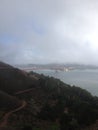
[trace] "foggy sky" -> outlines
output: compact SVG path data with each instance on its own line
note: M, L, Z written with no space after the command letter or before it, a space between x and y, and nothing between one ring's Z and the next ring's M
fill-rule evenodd
M98 65L98 29L98 0L0 0L0 60L11 64L42 63L72 63L93 64Z

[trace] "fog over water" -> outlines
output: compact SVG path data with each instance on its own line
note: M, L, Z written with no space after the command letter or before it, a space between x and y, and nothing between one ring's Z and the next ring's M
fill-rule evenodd
M41 73L39 74L44 73L42 74L52 76L59 79L68 84L78 86L87 90L90 92L91 92L91 94L98 96L98 70L75 70L66 72L62 71L56 72L53 70L38 70L35 72Z

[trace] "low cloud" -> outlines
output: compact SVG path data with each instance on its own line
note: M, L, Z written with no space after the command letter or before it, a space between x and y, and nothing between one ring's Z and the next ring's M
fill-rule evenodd
M42 0L20 0L1 0L0 3L0 19L1 17L0 24L0 60L13 64L32 63L51 63L55 62L60 63L75 63L90 64L94 64L98 65L97 57L98 53L98 36L97 38L98 30L98 1L96 0L69 0L71 1L65 0L48 0L50 1Z

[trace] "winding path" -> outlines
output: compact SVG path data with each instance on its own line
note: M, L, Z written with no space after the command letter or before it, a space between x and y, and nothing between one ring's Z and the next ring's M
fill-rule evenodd
M26 101L22 101L22 105L19 107L13 110L8 112L3 116L2 121L0 124L0 127L5 127L7 125L9 116L13 113L18 111L22 109L27 105Z

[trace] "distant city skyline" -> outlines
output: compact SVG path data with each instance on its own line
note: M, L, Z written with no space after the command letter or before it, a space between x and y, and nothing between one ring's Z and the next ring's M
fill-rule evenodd
M30 63L35 64L62 63L72 63L98 65L98 59L97 61L98 53L98 0L40 0L1 0L0 3L0 57L0 61L6 62L10 64L28 64Z

